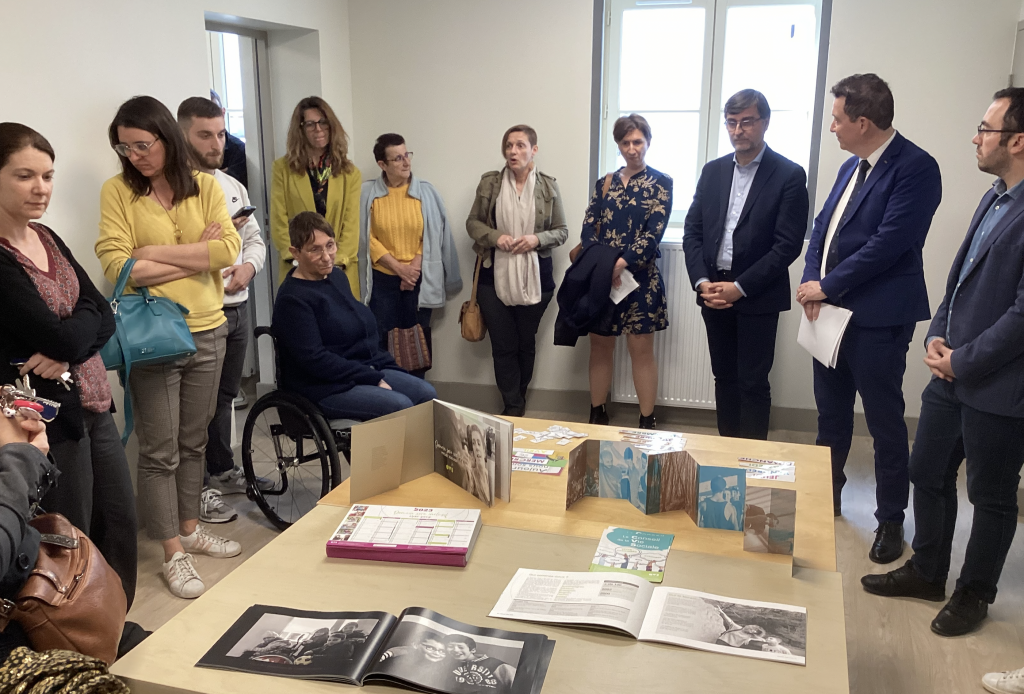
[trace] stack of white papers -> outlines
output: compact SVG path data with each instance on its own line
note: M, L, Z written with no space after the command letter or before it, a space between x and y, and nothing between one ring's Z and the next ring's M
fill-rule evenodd
M817 321L809 321L801 309L801 321L797 340L798 344L808 351L817 361L830 368L835 368L843 335L852 315L852 311L828 304L822 303Z

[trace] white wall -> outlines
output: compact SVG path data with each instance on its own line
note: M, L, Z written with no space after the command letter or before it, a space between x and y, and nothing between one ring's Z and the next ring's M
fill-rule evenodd
M465 285L464 293L435 314L433 336L435 358L430 378L441 382L494 383L489 339L474 345L461 339L457 322L460 305L469 295L475 257L464 225L480 175L503 165L500 144L504 131L513 124L528 123L538 131L540 151L536 159L541 170L555 177L564 196L570 234L567 248L577 243L589 186L589 129L593 0L496 0L485 2L462 0L355 0L350 3L354 120L356 134L350 154L366 178L380 175L372 154L373 141L384 132L400 132L415 155L414 173L435 185L445 199L459 252ZM547 389L587 390L586 341L574 350L552 345L552 328L556 311L552 304L538 334L538 357L533 386ZM555 253L555 277L560 278L567 263L566 248Z
M464 224L479 174L501 164L497 144L506 126L522 121L537 127L541 143L540 167L558 178L565 200L572 245L577 239L588 192L592 1L494 0L486 3L463 0L352 0L350 6L354 117L357 131L353 157L366 176L377 175L370 151L375 135L392 130L404 134L417 155L414 170L437 186L448 204L467 281L474 262ZM855 72L877 72L890 83L896 98L896 128L938 159L944 179L944 195L925 249L926 278L933 307L941 301L946 273L975 207L991 178L978 172L970 139L994 91L1007 84L1020 0L992 0L980 14L973 3L921 0L834 0L827 85ZM458 308L469 292L468 286L437 320L434 332L438 355L431 375L438 381L493 383L488 341L472 345L458 338ZM799 314L791 310L781 322L773 384L776 406L814 409L810 357L794 344ZM551 346L554 308L550 308L538 336L538 365L534 387L583 390L587 389L585 340L574 350ZM816 205L819 209L845 156L828 130L832 98L826 98ZM916 416L928 374L915 338L905 383L908 416ZM564 251L556 254L556 278L565 266ZM794 287L802 269L802 259L793 265Z

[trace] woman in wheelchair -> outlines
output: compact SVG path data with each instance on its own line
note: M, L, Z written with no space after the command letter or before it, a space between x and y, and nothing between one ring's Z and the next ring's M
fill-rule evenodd
M289 222L290 252L298 264L287 276L279 290L275 303L272 327L280 352L280 389L297 393L316 403L327 418L369 420L434 399L437 393L430 384L403 371L387 351L381 349L376 323L372 311L354 297L344 270L334 266L336 245L333 228L322 216L313 212L301 212Z

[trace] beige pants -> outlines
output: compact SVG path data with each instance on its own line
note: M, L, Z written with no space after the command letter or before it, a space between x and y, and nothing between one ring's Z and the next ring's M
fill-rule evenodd
M208 426L215 412L218 389L226 347L227 324L214 329L192 334L198 351L194 356L161 365L132 368L130 380L136 431L139 442L138 485L140 516L150 538L163 541L179 535L179 522L198 519L204 474Z

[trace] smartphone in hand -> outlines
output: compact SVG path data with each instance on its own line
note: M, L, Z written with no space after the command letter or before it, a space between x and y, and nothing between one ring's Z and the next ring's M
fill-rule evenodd
M242 218L246 218L252 215L256 211L257 207L249 205L251 206L246 206L240 209L233 215L232 214L232 219Z

